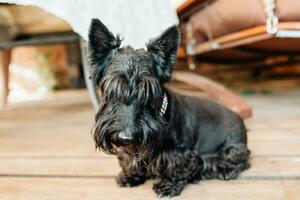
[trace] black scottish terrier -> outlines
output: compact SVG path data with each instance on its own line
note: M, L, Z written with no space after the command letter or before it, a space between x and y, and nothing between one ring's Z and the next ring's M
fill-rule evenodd
M187 183L194 183L200 180L215 178L227 180L236 178L241 172L249 167L248 161L250 152L247 148L247 138L245 126L241 118L223 106L208 100L180 95L166 88L163 84L170 81L180 39L177 26L170 27L158 37L151 40L147 43L147 49L134 49L129 46L120 48L121 40L119 36L115 36L97 19L92 19L89 35L89 46L92 78L96 84L100 86L101 92L101 105L95 117L94 139L97 148L105 152L117 155L122 171L116 179L119 186L124 187L132 187L143 183L150 178L156 178L160 180L152 187L159 197L179 195Z

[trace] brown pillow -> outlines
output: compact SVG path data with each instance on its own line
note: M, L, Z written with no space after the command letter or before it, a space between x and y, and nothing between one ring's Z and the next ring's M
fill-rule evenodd
M205 5L204 8L193 14L189 19L188 23L192 28L193 36L196 38L197 42L201 42L213 39L231 33L261 25L265 24L266 20L266 16L265 14L263 0L217 0ZM278 15L280 21L300 21L300 14L299 10L300 6L300 1L288 0L276 0L276 15Z

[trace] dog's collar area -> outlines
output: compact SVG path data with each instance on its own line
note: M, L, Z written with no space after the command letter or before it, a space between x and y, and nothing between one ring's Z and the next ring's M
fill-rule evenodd
M160 116L163 117L164 116L167 109L168 103L168 99L166 93L164 93L163 100L160 110Z

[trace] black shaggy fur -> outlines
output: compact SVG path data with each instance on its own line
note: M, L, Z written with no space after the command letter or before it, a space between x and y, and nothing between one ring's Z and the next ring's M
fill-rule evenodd
M93 18L89 34L89 44L92 78L101 89L102 96L100 108L95 118L94 140L97 148L111 154L116 154L123 170L116 179L119 186L124 187L136 186L143 183L150 178L156 178L160 180L152 187L158 196L174 196L179 195L187 183L194 183L200 180L215 178L227 180L236 178L241 172L249 167L248 161L250 152L247 148L247 138L245 126L241 118L221 105L208 100L179 95L163 86L166 82L170 81L179 42L179 33L176 26L170 27L158 37L151 40L147 43L147 50L141 49L134 49L129 46L120 48L121 40L113 35L99 20ZM168 96L168 106L164 116L159 115L164 94Z

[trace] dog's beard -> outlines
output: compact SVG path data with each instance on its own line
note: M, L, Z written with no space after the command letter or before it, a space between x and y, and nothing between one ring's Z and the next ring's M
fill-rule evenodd
M152 123L152 128L146 126L144 129L145 132L143 133L144 137L139 143L133 144L123 144L114 140L113 138L108 135L114 134L112 133L106 132L107 135L103 135L103 133L96 131L94 132L94 136L96 144L96 148L98 148L102 151L108 154L116 154L114 155L123 154L128 154L135 157L138 160L150 160L153 158L154 154L158 148L159 144L159 136L158 132L154 133L152 131L153 126L155 128L156 128L154 124Z
M156 153L160 146L161 136L163 131L163 127L165 123L162 117L158 115L154 119L152 115L146 114L145 114L141 122L142 126L143 134L143 142L141 146L138 158L140 160L146 160L150 161L155 157L155 153Z
M117 117L114 115L116 106L108 104L104 102L101 106L96 116L96 122L93 136L96 144L96 148L97 148L106 153L111 154L120 154L125 153L134 156L138 160L151 160L154 156L160 144L160 138L164 124L165 123L162 117L159 115L152 116L150 113L144 112L140 119L138 123L142 135L139 140L135 143L131 144L123 144L118 141L116 135L121 131L118 122L116 121Z

